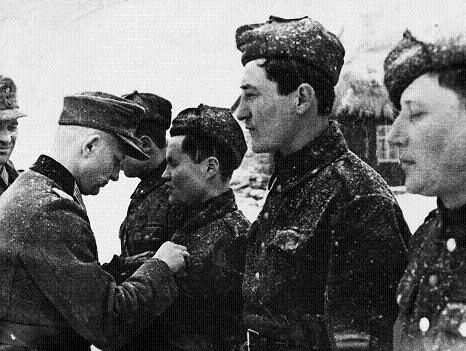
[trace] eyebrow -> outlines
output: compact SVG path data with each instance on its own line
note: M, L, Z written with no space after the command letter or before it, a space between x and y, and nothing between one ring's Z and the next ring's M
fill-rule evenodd
M249 84L242 84L240 87L242 90L253 89L257 90L257 88Z
M426 105L419 101L415 100L405 100L404 102L411 110L413 107L422 108L426 108Z

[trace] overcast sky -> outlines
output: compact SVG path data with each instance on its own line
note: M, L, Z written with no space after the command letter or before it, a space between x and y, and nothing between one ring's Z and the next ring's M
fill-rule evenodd
M11 77L17 84L20 107L30 115L20 121L20 135L12 159L19 168L26 168L33 162L39 153L47 151L54 133L64 95L84 91L99 90L119 95L137 90L141 92L153 92L172 101L174 115L185 108L197 106L200 102L212 105L229 107L238 95L242 68L234 37L236 28L244 24L263 22L271 15L290 18L308 16L319 21L329 30L340 35L347 52L345 62L356 62L358 55L369 47L387 48L400 39L405 28L422 28L438 23L464 27L465 0L404 0L358 0L294 1L212 0L208 1L146 0L0 0L0 74ZM116 241L116 233L135 183L125 180L106 188L100 198L85 198L95 232L105 232ZM366 64L381 66L383 61L377 57L375 62L359 62L363 70ZM100 210L110 203L118 205L106 214ZM104 249L104 260L110 255Z

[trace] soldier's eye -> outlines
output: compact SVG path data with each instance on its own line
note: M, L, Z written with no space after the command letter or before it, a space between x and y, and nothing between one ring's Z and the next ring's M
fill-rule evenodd
M18 123L12 123L14 124L9 124L7 127L8 130L11 131L16 131L18 128Z
M421 111L414 111L409 114L409 119L410 121L414 121L419 119L426 114L425 112Z

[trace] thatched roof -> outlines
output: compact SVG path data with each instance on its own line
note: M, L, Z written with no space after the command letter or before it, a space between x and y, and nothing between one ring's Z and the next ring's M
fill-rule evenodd
M389 99L387 91L383 84L374 77L369 74L363 74L349 71L344 73L341 78L339 83L336 88L336 99L334 107L334 113L337 117L352 116L373 116L377 119L381 118L386 119L393 120L397 113L396 109L392 105Z

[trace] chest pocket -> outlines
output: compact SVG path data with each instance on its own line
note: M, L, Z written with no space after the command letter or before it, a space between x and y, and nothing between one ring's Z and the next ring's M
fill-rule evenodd
M287 253L294 254L300 251L300 250L310 238L314 237L314 231L310 229L299 228L294 226L285 228L277 229L268 244L274 246Z

